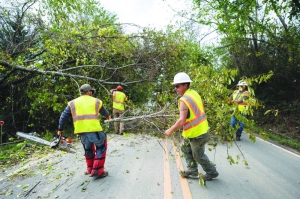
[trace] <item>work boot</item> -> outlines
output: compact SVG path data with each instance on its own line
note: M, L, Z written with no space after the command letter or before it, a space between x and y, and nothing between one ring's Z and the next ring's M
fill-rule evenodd
M215 173L210 175L208 174L203 175L203 179L206 181L210 181L214 178L215 178L220 174L216 171Z
M104 171L102 175L96 175L95 177L96 179L100 178L104 178L104 177L108 176L108 172L106 171Z
M198 179L198 173L192 173L188 171L180 171L179 173L181 177L185 178L189 178Z

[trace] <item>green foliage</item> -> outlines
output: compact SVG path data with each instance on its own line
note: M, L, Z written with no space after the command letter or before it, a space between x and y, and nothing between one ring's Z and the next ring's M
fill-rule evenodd
M201 25L208 25L216 30L221 40L220 44L214 50L214 55L219 58L218 63L229 69L238 70L237 79L242 79L247 76L251 84L250 91L253 97L255 92L255 99L250 99L251 107L255 106L255 111L249 110L252 119L257 122L250 124L253 128L256 125L261 125L265 127L272 126L282 133L287 134L294 138L299 137L298 123L299 115L296 109L300 95L300 87L298 83L300 78L299 62L300 60L299 45L294 45L299 43L299 10L294 2L290 1L275 1L271 0L259 1L231 1L227 0L215 1L205 1L193 0L195 11L198 13L197 20ZM287 13L283 16L281 13ZM222 107L220 103L218 107Z
M198 12L199 22L204 23L210 21L222 36L221 46L215 49L216 56L221 57L222 64L229 68L238 69L240 76L245 76L249 77L258 75L273 70L273 76L268 82L268 84L261 84L254 87L259 98L263 99L266 104L276 104L282 100L294 100L299 98L299 88L295 83L299 81L300 73L298 64L299 62L299 46L293 45L299 41L298 20L289 20L287 16L280 15L280 13L286 13L291 11L294 6L286 1L282 2L278 1L268 1L258 2L260 1L234 2L226 0L209 2L194 0L195 4L195 8ZM274 92L274 88L279 91L281 92ZM287 99L286 95L292 96Z
M213 67L192 65L190 74L193 80L192 87L199 92L203 99L205 106L206 114L207 114L211 129L210 131L212 135L217 137L221 139L225 137L229 131L233 135L235 134L235 130L229 127L229 122L233 113L236 116L238 120L242 120L245 124L249 130L250 137L254 139L251 135L255 127L255 122L251 118L247 119L241 116L237 108L237 104L234 105L228 104L228 100L229 96L234 92L228 88L234 81L237 75L237 71L224 68L216 70ZM259 102L255 97L254 90L251 88L252 82L260 82L260 79L268 80L273 75L267 74L256 77L246 79L249 86L249 90L251 93L251 97L249 101L249 107L246 111L246 114L250 116L254 114L254 111L262 106Z
M144 29L141 33L128 35L124 34L120 25L116 23L116 17L97 5L97 1L87 1L65 2L53 0L44 0L37 6L31 6L38 9L36 13L31 10L23 10L24 16L36 16L40 21L32 26L39 32L32 37L32 45L13 59L10 54L1 52L3 72L7 77L7 85L13 84L11 88L7 87L1 94L2 103L7 103L6 107L1 107L3 113L7 113L8 129L10 129L10 135L14 135L15 131L20 130L26 132L30 131L43 132L57 128L57 121L67 102L79 96L78 88L85 83L89 83L98 90L95 96L101 99L105 107L112 111L112 101L108 91L121 83L133 107L142 106L150 101L158 101L157 105L162 106L172 97L168 98L171 91L169 85L170 80L177 71L186 69L192 62L207 62L196 44L190 42L184 38L184 33L179 30L175 31L170 27L166 32ZM19 25L27 29L27 24L21 21ZM18 8L23 7L17 1ZM15 73L14 65L17 65Z
M10 167L12 167L20 163L28 161L30 157L39 155L40 156L41 156L48 153L50 149L48 146L38 145L36 143L29 141L25 141L21 142L17 142L14 144L1 145L0 148L0 168L2 169L6 169Z
M116 16L104 10L95 0L73 1L41 0L38 5L31 1L24 3L14 2L15 6L10 10L1 8L1 23L6 25L0 35L0 82L1 116L6 123L5 132L12 136L19 130L26 132L36 131L50 138L52 133L56 131L59 116L69 101L79 96L78 88L85 83L90 83L97 91L95 96L103 101L104 106L112 113L112 99L108 91L120 84L128 97L127 108L134 111L125 113L131 115L165 109L172 115L177 115L177 97L171 84L175 73L182 71L187 72L193 80L191 87L200 93L203 99L211 130L211 136L218 140L228 137L226 133L234 134L234 129L229 127L230 118L233 114L239 119L243 120L247 127L246 132L252 141L256 141L253 132L264 133L256 130L256 126L261 123L285 121L281 129L287 128L291 117L289 113L296 114L299 95L299 46L295 45L300 40L296 20L285 22L278 13L285 13L287 4L274 1L266 1L267 7L256 1L242 2L234 2L226 0L216 1L195 1L195 10L199 10L198 22L216 29L222 38L220 46L203 48L196 41L195 34L190 28L188 37L186 31L169 26L166 31L158 31L148 28L133 34L125 34L122 29L122 25L117 23ZM241 117L236 104L228 105L228 96L233 92L236 82L241 79L245 80L249 85L249 91L252 96L249 101L248 119ZM176 120L175 116L169 119L157 117L151 124L140 127L139 131L155 133L165 128ZM276 119L278 112L288 115L282 120ZM72 126L63 132L73 136ZM292 105L284 111L280 110L279 104L286 108L291 101ZM237 163L229 156L229 163ZM148 128L155 125L155 130ZM286 96L291 96L288 100Z
M284 135L271 133L272 132L266 132L266 136L269 137L267 138L273 140L279 143L280 144L290 147L299 151L300 151L300 142L296 140L291 138Z

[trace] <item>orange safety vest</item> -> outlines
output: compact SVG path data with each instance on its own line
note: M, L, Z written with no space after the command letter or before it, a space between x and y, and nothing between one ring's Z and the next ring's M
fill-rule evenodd
M74 127L74 133L76 134L81 133L92 132L96 132L103 131L101 124L100 126L99 117L99 112L103 104L101 100L98 99L88 95L83 95L67 103L70 108L72 115Z
M125 110L125 106L124 103L127 99L126 95L123 92L119 91L114 91L113 94L113 108L115 109L124 111Z
M183 101L187 106L189 110L190 114L190 116L186 121L183 126L183 130L182 135L185 138L194 138L204 134L208 132L209 128L209 127L202 100L200 96L196 91L189 89L184 93L184 94L179 100L179 101ZM178 108L179 107L180 103L178 103Z
M232 99L236 101L237 100L243 100L243 102L238 104L238 108L240 112L246 111L245 110L248 104L248 99L250 96L250 92L248 91L240 92L239 90L235 90L232 96ZM245 98L246 96L247 100L243 98Z

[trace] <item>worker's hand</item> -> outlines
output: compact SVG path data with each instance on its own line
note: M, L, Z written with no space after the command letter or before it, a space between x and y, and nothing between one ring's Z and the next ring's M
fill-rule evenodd
M117 89L112 89L111 88L110 93L113 94L113 92L117 91L115 90Z
M58 136L62 134L64 132L62 130L58 130L57 134Z
M110 120L111 118L111 116L107 116L107 120Z
M235 102L239 104L243 102L242 100L236 100Z
M165 131L165 135L170 136L172 135L172 131L169 129Z

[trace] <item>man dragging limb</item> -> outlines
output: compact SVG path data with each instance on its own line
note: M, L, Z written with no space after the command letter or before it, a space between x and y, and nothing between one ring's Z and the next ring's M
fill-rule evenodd
M175 87L175 91L182 96L179 100L178 105L180 112L179 119L168 129L164 132L167 136L171 136L173 132L182 128L183 127L182 135L185 139L181 149L184 154L187 164L188 171L181 171L180 174L182 177L189 178L198 178L198 162L202 167L206 174L202 176L205 181L209 181L218 176L219 174L214 166L210 161L206 154L204 153L205 149L205 144L209 138L209 128L202 100L199 94L195 91L189 88L191 80L189 76L185 73L181 72L175 75L173 84Z

